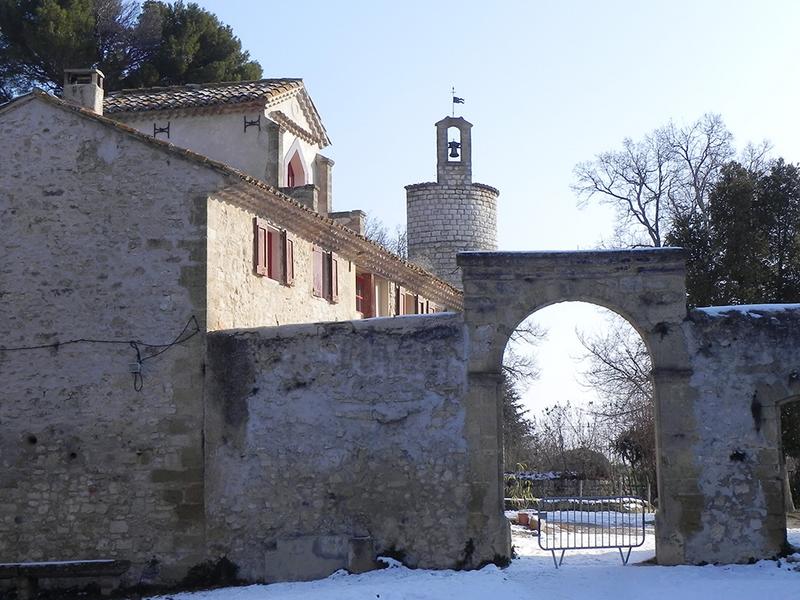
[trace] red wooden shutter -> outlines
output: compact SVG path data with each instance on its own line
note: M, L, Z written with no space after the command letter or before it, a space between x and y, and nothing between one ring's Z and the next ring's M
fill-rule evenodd
M283 266L284 282L287 285L293 285L294 281L294 241L292 236L285 230L282 232L283 244L283 256L284 262Z
M266 227L264 222L256 216L254 219L254 265L256 273L263 276L268 274L267 249L268 244Z
M313 293L315 296L322 297L324 296L323 287L323 275L324 265L323 254L321 248L315 246L313 249L313 259L312 263L313 273Z
M364 280L364 287L362 304L364 309L362 313L365 318L375 317L374 294L374 280L373 275L370 273L365 275Z
M336 304L339 300L338 275L338 260L336 254L331 251L330 256L331 267L330 272L330 301Z
M267 265L266 269L268 277L276 280L274 251L275 243L274 236L275 232L270 229L266 229L266 246L267 244L266 261Z

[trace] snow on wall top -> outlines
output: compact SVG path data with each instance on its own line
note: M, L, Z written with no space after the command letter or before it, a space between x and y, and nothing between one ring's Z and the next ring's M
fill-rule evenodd
M800 304L761 304L739 305L719 306L705 307L694 309L711 317L722 317L730 313L739 313L754 318L759 318L772 313L790 311L796 311L800 312Z

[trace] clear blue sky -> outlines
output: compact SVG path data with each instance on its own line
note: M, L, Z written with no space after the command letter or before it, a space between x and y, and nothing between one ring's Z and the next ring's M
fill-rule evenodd
M800 162L800 1L737 0L648 2L611 0L574 2L398 1L307 1L302 3L217 0L198 2L229 24L269 77L302 76L321 114L334 145L325 152L334 160L334 206L339 210L362 208L391 226L405 223L405 184L435 179L434 123L450 112L449 92L452 85L466 101L457 111L473 123L473 179L500 188L498 245L507 251L591 248L611 234L611 216L605 208L579 210L570 186L574 164L619 145L624 136L636 138L670 120L690 121L707 112L720 112L740 147L750 140L770 139L778 156ZM566 340L551 340L555 347L544 352L544 372L555 372L551 357L573 353ZM564 384L548 383L538 394L551 400L566 392ZM569 319L564 314L557 324L561 329Z

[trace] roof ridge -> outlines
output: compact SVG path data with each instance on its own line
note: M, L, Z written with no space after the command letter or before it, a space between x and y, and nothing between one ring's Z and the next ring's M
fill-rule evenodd
M247 80L218 82L196 83L189 83L166 86L156 86L137 88L126 88L107 93L106 97L112 97L118 94L129 93L143 93L170 90L186 89L190 90L194 89L216 87L274 82L302 82L303 78L289 77L281 77L277 78L264 78L257 80Z

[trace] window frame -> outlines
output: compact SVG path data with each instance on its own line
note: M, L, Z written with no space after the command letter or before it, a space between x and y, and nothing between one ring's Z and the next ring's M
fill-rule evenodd
M339 295L338 257L334 252L324 250L321 246L314 245L312 249L312 295L326 300L331 303L339 303Z
M277 228L266 220L256 216L253 220L254 230L254 270L256 275L276 281L283 285L290 286L294 285L294 237L287 230Z

